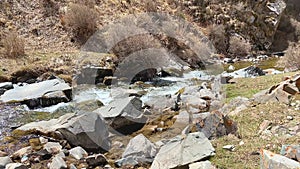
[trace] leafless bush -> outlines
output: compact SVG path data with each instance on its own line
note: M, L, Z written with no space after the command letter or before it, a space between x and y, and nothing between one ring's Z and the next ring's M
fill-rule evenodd
M285 57L283 57L284 61L283 60L285 67L289 70L293 71L295 70L299 70L300 68L300 43L296 43L298 44L294 44L290 45L286 52Z
M249 54L250 54L251 50L251 44L244 39L243 37L239 36L231 36L229 42L229 46L228 51L231 55L236 56L245 56Z
M228 36L227 38L226 33L225 26L223 25L210 25L208 28L209 39L211 40L214 45L215 48L217 49L218 53L223 53L223 54L227 53L228 46L229 42L228 41Z
M84 5L78 4L72 4L69 9L65 17L65 21L66 25L70 27L72 30L74 34L75 38L80 44L84 44L89 37L96 32L97 28L97 16L96 12L92 9Z
M55 1L51 0L40 0L40 2L44 10L44 14L46 17L57 14L59 10L59 6Z
M4 55L9 58L18 58L24 56L25 56L25 49L24 40L18 36L18 34L14 31L7 33L1 41L2 45L4 49Z

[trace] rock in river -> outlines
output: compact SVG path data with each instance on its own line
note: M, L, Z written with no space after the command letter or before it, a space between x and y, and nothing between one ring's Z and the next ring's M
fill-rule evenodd
M15 130L24 131L38 131L43 134L48 135L52 134L56 135L60 135L67 140L72 145L76 146L80 146L90 151L97 151L102 149L107 150L109 149L110 145L108 138L108 130L106 125L103 120L98 114L90 112L91 113L86 113L79 115L72 114L68 114L64 115L57 119L53 119L48 121L32 122L18 128Z
M0 97L0 101L3 102L17 102L26 104L28 107L33 108L41 106L44 107L54 105L61 102L67 102L71 100L71 87L66 83L62 80L58 79L51 79L53 80L49 80L37 83L25 85L26 86L17 87L13 89L7 91Z
M143 126L147 119L144 115L142 111L142 101L136 97L126 97L124 98L116 99L108 105L100 108L94 111L102 116L112 128L124 133L129 133L133 131L137 128ZM124 131L122 130L125 129Z

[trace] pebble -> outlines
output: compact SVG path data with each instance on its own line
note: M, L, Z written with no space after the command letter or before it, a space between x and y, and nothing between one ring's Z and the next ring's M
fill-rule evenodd
M234 151L235 150L235 146L233 145L227 145L223 146L223 149L231 151Z
M287 116L287 120L293 120L293 116Z

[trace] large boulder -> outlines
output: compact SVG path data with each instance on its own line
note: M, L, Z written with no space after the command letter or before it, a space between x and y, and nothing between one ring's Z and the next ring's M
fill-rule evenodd
M147 120L147 119L144 115L142 109L142 101L136 97L127 97L125 98L120 98L115 100L108 105L100 108L94 111L95 112L102 116L111 127L116 130L120 129L124 129L126 130L125 126L130 126L134 128L133 126L137 125L141 128ZM123 132L133 132L128 129L129 130Z
M211 113L210 113L203 119L196 119L196 122L197 130L203 132L206 137L210 139L220 137L225 135L230 134L238 135L238 131L236 123L229 118L230 117L223 115L221 112L215 111Z
M283 156L276 154L273 153L267 150L263 150L262 148L261 153L261 169L296 169L300 168L300 163L298 162Z
M71 145L76 146L81 146L87 150L93 151L104 150L108 150L110 146L110 142L108 138L108 130L103 118L96 113L89 112L91 113L86 113L79 115L71 114L67 114L57 119L53 119L48 121L33 122L17 128L15 132L19 131L32 132L32 131L47 135L54 135L62 137L68 141Z
M89 66L85 66L87 67L82 68L80 72L75 79L77 84L92 84L105 83L105 77L108 77L113 76L113 71L111 68L101 67Z
M153 160L157 152L157 147L146 138L143 134L140 134L135 137L131 139L126 148L122 156L123 159L120 160L120 166L125 165L127 160L123 160L125 159L131 159L135 161L137 162L135 163L151 163Z
M208 139L206 138L204 134L200 132L195 132L197 133L191 133L189 134L185 137L181 135L182 136L177 136L169 141L169 142L162 146L155 158L151 166L152 169L162 169L173 168L187 165L201 160L209 157L215 155L215 150L212 146Z
M41 106L44 107L54 105L61 102L67 102L71 100L71 87L66 83L62 80L58 79L51 79L53 80L49 80L41 82L18 87L15 88L7 91L1 96L0 97L0 101L3 102L7 103L14 102L23 103L27 105L28 107L33 108Z

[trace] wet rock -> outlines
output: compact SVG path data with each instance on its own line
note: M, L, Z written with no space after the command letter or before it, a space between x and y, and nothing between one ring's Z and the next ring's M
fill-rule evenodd
M216 169L216 167L212 165L210 161L200 161L202 162L197 162L189 165L189 169Z
M122 158L124 159L128 158L133 160L137 162L138 163L151 163L153 160L157 152L157 147L146 138L143 134L140 134L131 139L126 148L123 154L122 153ZM123 160L121 165L126 165L128 160Z
M94 84L103 83L105 77L109 76L113 76L113 70L109 68L102 67L98 67L90 66L88 67L84 67L77 76L75 80L78 85L81 84Z
M86 113L79 115L72 114L72 113L64 115L57 119L53 119L48 121L44 121L36 122L29 123L16 129L16 131L28 131L26 132L34 131L38 131L45 135L54 135L58 137L62 137L66 139L71 145L77 146L79 145L83 147L88 150L95 151L102 149L108 150L110 146L110 143L108 139L108 130L106 125L103 119L96 113L89 112L91 113L86 112Z
M262 76L265 75L265 72L261 69L255 66L251 66L249 67L245 67L247 68L240 69L231 73L224 73L223 72L222 77L224 77L241 78Z
M19 87L9 90L6 92L1 96L0 97L0 101L8 103L9 102L18 102L26 104L28 107L33 108L41 106L43 107L48 106L54 105L61 102L67 102L71 100L71 94L70 96L71 88L67 83L66 83L61 80L57 79L52 79L54 80L43 81L43 82L31 84Z
M62 150L62 146L58 143L54 142L48 142L43 146L46 151L52 154L55 154L61 151Z
M169 141L169 142L162 146L155 158L151 166L152 169L156 169L173 168L187 165L205 158L215 155L215 150L212 146L208 139L206 138L204 134L200 132L195 132L197 133L191 133L186 136L187 137L181 136L177 136Z
M86 158L86 162L89 166L90 167L103 166L107 164L108 162L104 155L100 154L93 154L95 155L91 155L87 157Z
M7 164L12 163L13 163L10 157L6 156L7 157L0 157L0 169L4 169Z
M77 102L76 105L76 110L85 111L89 111L87 112L93 111L103 106L104 105L100 100L94 99L96 100L92 99L94 100L88 100L80 102Z
M281 151L280 154L284 156L297 161L300 162L300 145L282 145Z
M78 146L74 148L73 147L70 151L69 149L70 155L70 156L78 160L79 160L87 156L88 156L88 154L82 147Z
M85 114L79 115L69 120L59 128L57 129L70 144L76 146L81 146L86 149L92 151L96 151L101 149L106 150L108 150L110 146L110 142L108 138L108 130L103 118L96 113L89 112L91 113L86 112Z
M28 167L27 167L21 163L9 163L11 164L7 164L5 168L6 169L28 169Z
M276 154L273 153L267 150L263 150L263 148L260 153L261 157L261 168L264 169L295 169L300 168L300 163L296 161L290 159L286 157Z
M127 131L122 131L126 133L130 132L129 133L134 131L143 126L147 119L143 114L142 107L142 101L139 99L135 97L129 97L125 98L117 99L110 103L108 106L102 107L94 111L101 115L113 129L119 130L120 129L124 129ZM127 126L128 130L125 129L125 126ZM128 126L131 126L129 130ZM131 128L133 131L130 131Z
M115 165L119 167L122 167L125 163L126 165L127 166L133 166L133 167L138 165L138 162L134 159L132 158L134 157L130 157L126 158L123 158L115 161Z
M66 169L67 167L67 165L63 158L58 156L55 156L52 160L49 166L50 169Z
M147 95L146 94L145 98L147 97L146 101L145 102L144 104L154 110L162 110L166 108L174 107L176 99L177 98L168 95L166 96L149 97L148 98Z
M10 82L2 82L4 83L0 83L0 95L1 95L6 91L12 89L13 89L13 84Z

